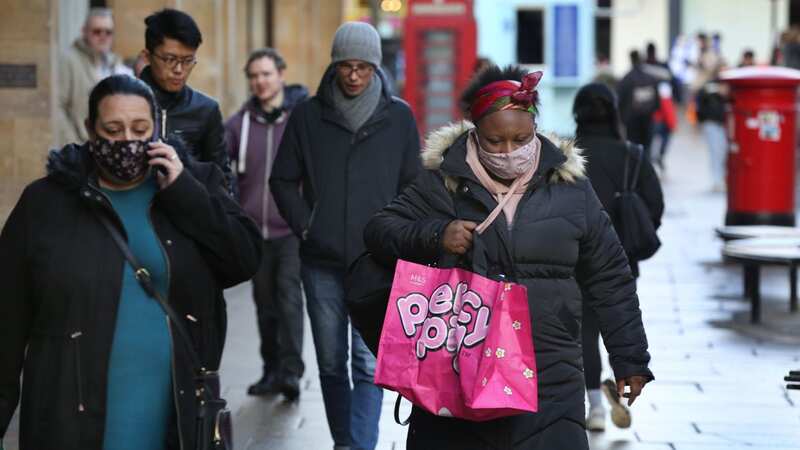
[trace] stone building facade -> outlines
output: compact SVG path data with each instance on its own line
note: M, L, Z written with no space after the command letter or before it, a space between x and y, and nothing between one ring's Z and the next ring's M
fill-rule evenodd
M203 34L204 41L198 53L198 63L190 79L190 85L218 99L225 117L235 112L248 95L242 70L248 54L253 49L268 45L278 48L288 61L287 80L306 84L314 92L329 59L330 44L336 28L344 21L353 0L138 0L134 2L123 0L4 0L0 24L0 155L0 225L4 221L25 185L43 175L46 155L52 144L52 124L56 105L59 55L78 36L88 5L104 5L113 9L115 20L114 51L125 59L135 57L144 47L144 18L152 12L165 7L184 10L195 18Z

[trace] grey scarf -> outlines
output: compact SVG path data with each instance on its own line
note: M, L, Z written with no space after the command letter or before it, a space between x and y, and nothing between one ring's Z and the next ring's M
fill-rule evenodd
M335 79L333 81L334 85L332 91L333 102L337 110L343 114L346 120L348 127L352 132L356 132L373 114L380 101L382 90L382 82L377 73L374 73L371 81L369 85L360 95L352 98L345 96L339 87Z

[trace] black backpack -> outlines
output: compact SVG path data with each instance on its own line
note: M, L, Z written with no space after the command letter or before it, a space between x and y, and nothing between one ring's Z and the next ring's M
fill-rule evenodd
M628 153L625 160L623 184L622 190L615 194L612 220L620 240L629 260L638 261L644 260L654 255L661 245L654 226L649 209L636 190L643 157L643 146L627 143ZM636 160L632 180L628 184L630 160L633 156Z

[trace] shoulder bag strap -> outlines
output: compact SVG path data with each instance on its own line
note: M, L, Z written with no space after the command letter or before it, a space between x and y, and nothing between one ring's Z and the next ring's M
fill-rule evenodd
M153 284L150 273L140 264L130 249L126 241L115 226L111 222L101 211L95 208L95 213L100 221L108 231L128 262L133 268L136 279L147 294L158 302L169 318L185 346L196 374L203 374L205 370L195 349L188 331L182 322L180 317L157 290Z
M636 159L636 163L634 168L633 177L629 186L627 189L628 192L632 192L636 190L638 183L639 174L641 170L642 161L644 153L644 147L640 144L635 144L627 141L627 146L633 154ZM630 155L626 158L625 171L625 179L627 184L628 174L628 162Z

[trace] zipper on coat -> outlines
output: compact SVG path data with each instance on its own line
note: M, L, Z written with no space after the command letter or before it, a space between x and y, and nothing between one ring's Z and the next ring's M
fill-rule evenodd
M78 412L85 412L85 406L83 392L83 388L81 366L80 339L82 335L82 331L76 331L69 336L75 342L75 357L76 379L78 402L77 408Z
M162 109L161 126L161 138L165 140L166 140L167 132L167 109Z
M180 410L180 405L177 390L177 381L175 365L175 352L174 337L171 324L168 316L165 312L165 319L170 337L171 353L172 391L178 429L179 448L183 450L184 448ZM168 294L171 282L171 266L169 256L162 244L152 219L152 211L153 201L151 200L148 210L148 221L156 237L167 268L167 294L164 301L169 301L169 296Z
M269 198L271 193L269 185L269 180L271 169L271 163L273 148L273 140L274 126L268 124L266 151L264 169L264 189L262 197L262 234L264 239L269 239L268 221L269 217Z

